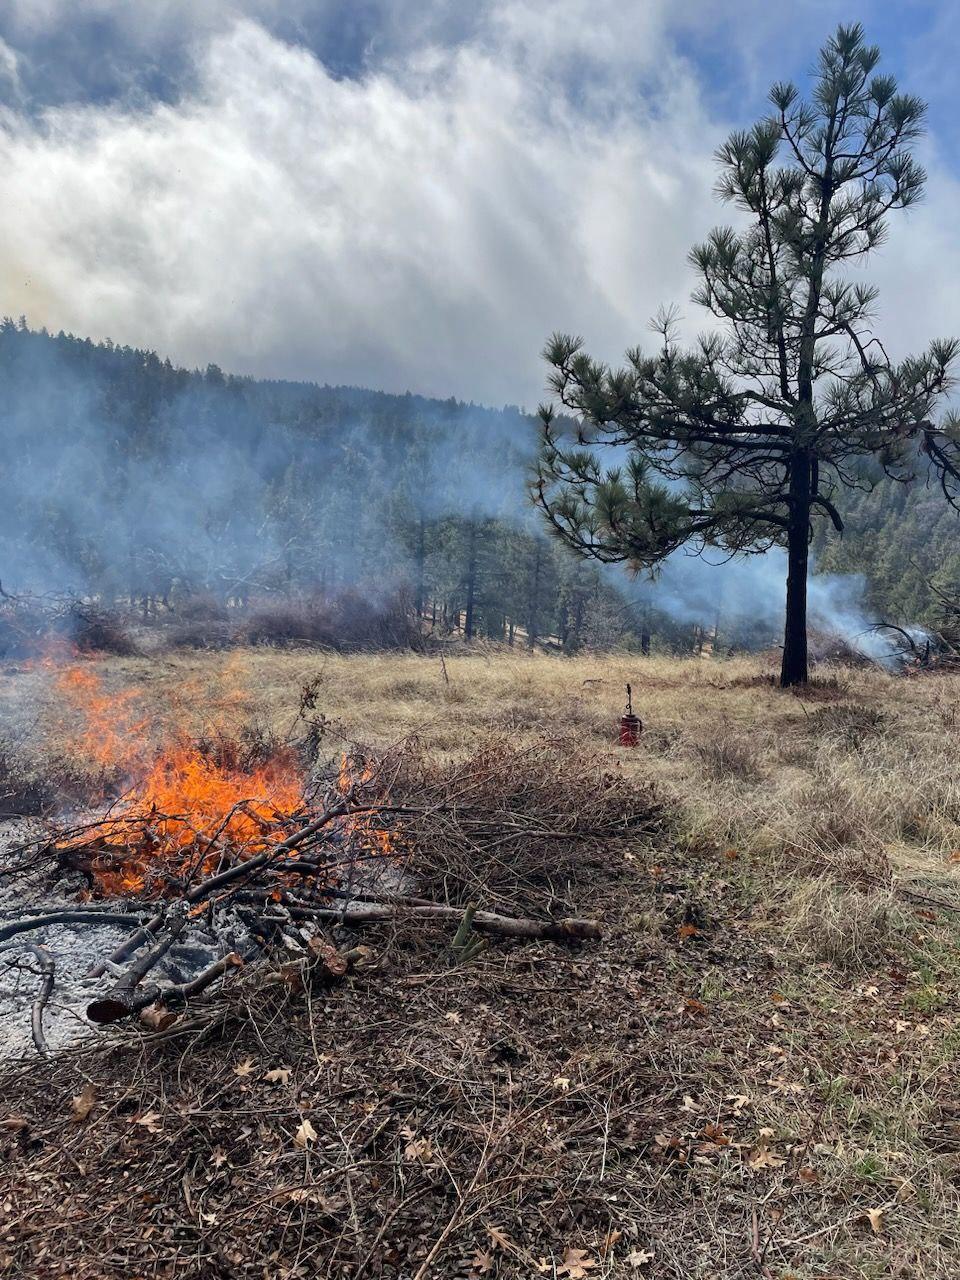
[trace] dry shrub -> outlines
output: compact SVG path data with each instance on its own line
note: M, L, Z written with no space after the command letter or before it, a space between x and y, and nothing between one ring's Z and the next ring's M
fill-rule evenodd
M719 782L734 780L745 783L758 781L763 776L762 753L756 742L743 736L741 731L734 727L722 723L706 727L699 738L691 744L693 752L700 763L705 774Z
M799 793L796 804L783 814L782 848L789 865L796 869L827 877L840 884L887 885L890 875L890 866L881 835L874 829L868 799L853 792L839 780L826 776L819 779Z
M56 790L51 779L38 771L35 765L20 754L12 744L0 742L0 818L39 816L48 813L56 806Z
M561 916L576 911L576 894L592 884L591 897L604 881L620 879L623 855L612 850L619 841L653 836L664 824L664 808L655 786L599 766L595 756L568 740L547 739L520 747L508 739L493 736L483 741L465 761L441 762L412 747L400 759L392 797L418 809L403 821L404 841L416 851L416 874L426 894L462 906L470 902L514 912L542 915L546 908Z
M783 916L783 937L787 945L812 958L850 969L866 968L884 959L897 937L905 931L909 922L891 892L883 889L843 889L827 877L799 883L785 906Z
M809 715L806 727L813 736L831 741L848 750L861 750L867 742L884 732L889 722L889 716L881 709L860 704L836 704L821 707Z
M57 629L65 634L80 653L103 653L119 656L131 656L138 652L122 618L116 611L81 603L75 603L70 608L64 620Z
M234 637L233 628L229 622L212 619L194 619L169 626L165 632L165 642L168 647L174 649L222 649L232 645Z
M52 648L71 646L77 651L84 654L99 653L121 656L133 656L137 650L123 619L116 611L77 601L46 604L33 601L8 601L0 611L0 658L15 659L29 659L41 655Z
M242 628L242 636L250 644L275 646L306 645L343 651L413 648L419 644L419 632L411 618L408 602L401 592L377 601L352 587L331 598L317 597L291 601L263 602L253 610Z
M13 660L27 659L41 652L50 630L50 618L48 612L38 606L7 600L0 608L0 659Z
M222 649L234 642L234 627L228 607L212 594L197 593L177 600L176 605L175 621L165 628L165 640L167 647L175 649Z
M176 605L176 615L179 620L185 623L227 623L231 619L228 607L214 595L201 593L197 593L177 599Z
M222 727L198 737L196 744L199 753L210 761L216 768L239 774L251 773L269 764L283 765L295 769L298 764L295 748L267 726L254 722L247 722L232 731Z

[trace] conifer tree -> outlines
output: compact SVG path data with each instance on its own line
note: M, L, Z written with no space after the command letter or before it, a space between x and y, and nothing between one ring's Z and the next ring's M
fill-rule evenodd
M686 350L678 342L675 310L657 316L658 351L629 350L624 368L612 369L585 355L580 338L554 334L544 353L553 370L549 384L559 404L579 419L575 427L551 405L541 407L542 443L533 494L557 535L581 553L603 561L652 568L681 546L752 554L783 545L787 552L786 620L781 682L786 687L808 680L806 610L809 545L815 521L825 519L842 532L842 494L863 477L864 459L900 482L931 471L952 503L960 490L960 428L951 414L936 425L931 417L951 383L958 342L937 340L922 354L894 361L871 328L878 292L868 284L842 276L883 241L889 212L908 208L920 198L926 177L910 151L922 131L925 106L918 98L898 92L895 79L876 70L881 56L858 25L839 27L821 50L809 101L790 83L776 83L770 93L772 112L748 130L733 133L718 151L720 197L745 215L736 228L719 227L689 255L700 279L693 299L714 316L714 326ZM600 463L601 445L616 446L622 464L607 468Z

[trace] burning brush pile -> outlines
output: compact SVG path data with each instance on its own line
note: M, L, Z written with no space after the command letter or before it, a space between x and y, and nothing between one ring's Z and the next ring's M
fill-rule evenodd
M0 1015L18 1012L41 1053L68 1042L87 1028L137 1015L152 1028L163 1027L194 997L237 970L273 953L308 964L333 980L370 951L343 944L344 934L367 925L446 925L460 950L482 945L481 935L562 941L599 937L597 924L576 916L565 859L597 842L655 822L658 806L651 796L638 805L620 777L596 774L566 751L510 752L501 744L480 752L468 764L440 770L410 748L377 756L361 751L342 753L327 767L305 764L303 749L256 731L219 728L194 738L144 717L137 689L107 692L91 664L51 670L63 716L62 737L71 753L92 763L100 803L69 826L61 822L11 849L0 877L0 974ZM587 792L582 805L569 804L570 772L577 774Z

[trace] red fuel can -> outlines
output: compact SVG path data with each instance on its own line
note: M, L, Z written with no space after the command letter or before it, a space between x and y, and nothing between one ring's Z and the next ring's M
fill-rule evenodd
M640 719L635 715L629 713L623 715L620 721L619 740L621 746L634 747L638 745L640 732L642 727Z

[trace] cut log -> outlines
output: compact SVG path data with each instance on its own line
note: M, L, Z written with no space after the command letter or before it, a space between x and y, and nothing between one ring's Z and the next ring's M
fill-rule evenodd
M399 919L437 919L461 922L464 915L463 908L438 904L416 906L385 902L355 902L339 907L286 907L291 917L323 919L349 925L359 925ZM479 932L530 940L550 940L560 942L579 940L599 940L602 935L600 927L595 921L579 918L564 918L546 921L500 915L485 911L475 911L472 920L472 928Z
M110 992L92 1001L87 1007L87 1018L98 1024L110 1023L137 1012L157 999L159 988L153 987L143 990L138 989L143 979L159 962L184 930L187 922L186 912L179 912L169 923L169 931L153 948L144 951ZM150 998L144 999L149 991L154 992Z

